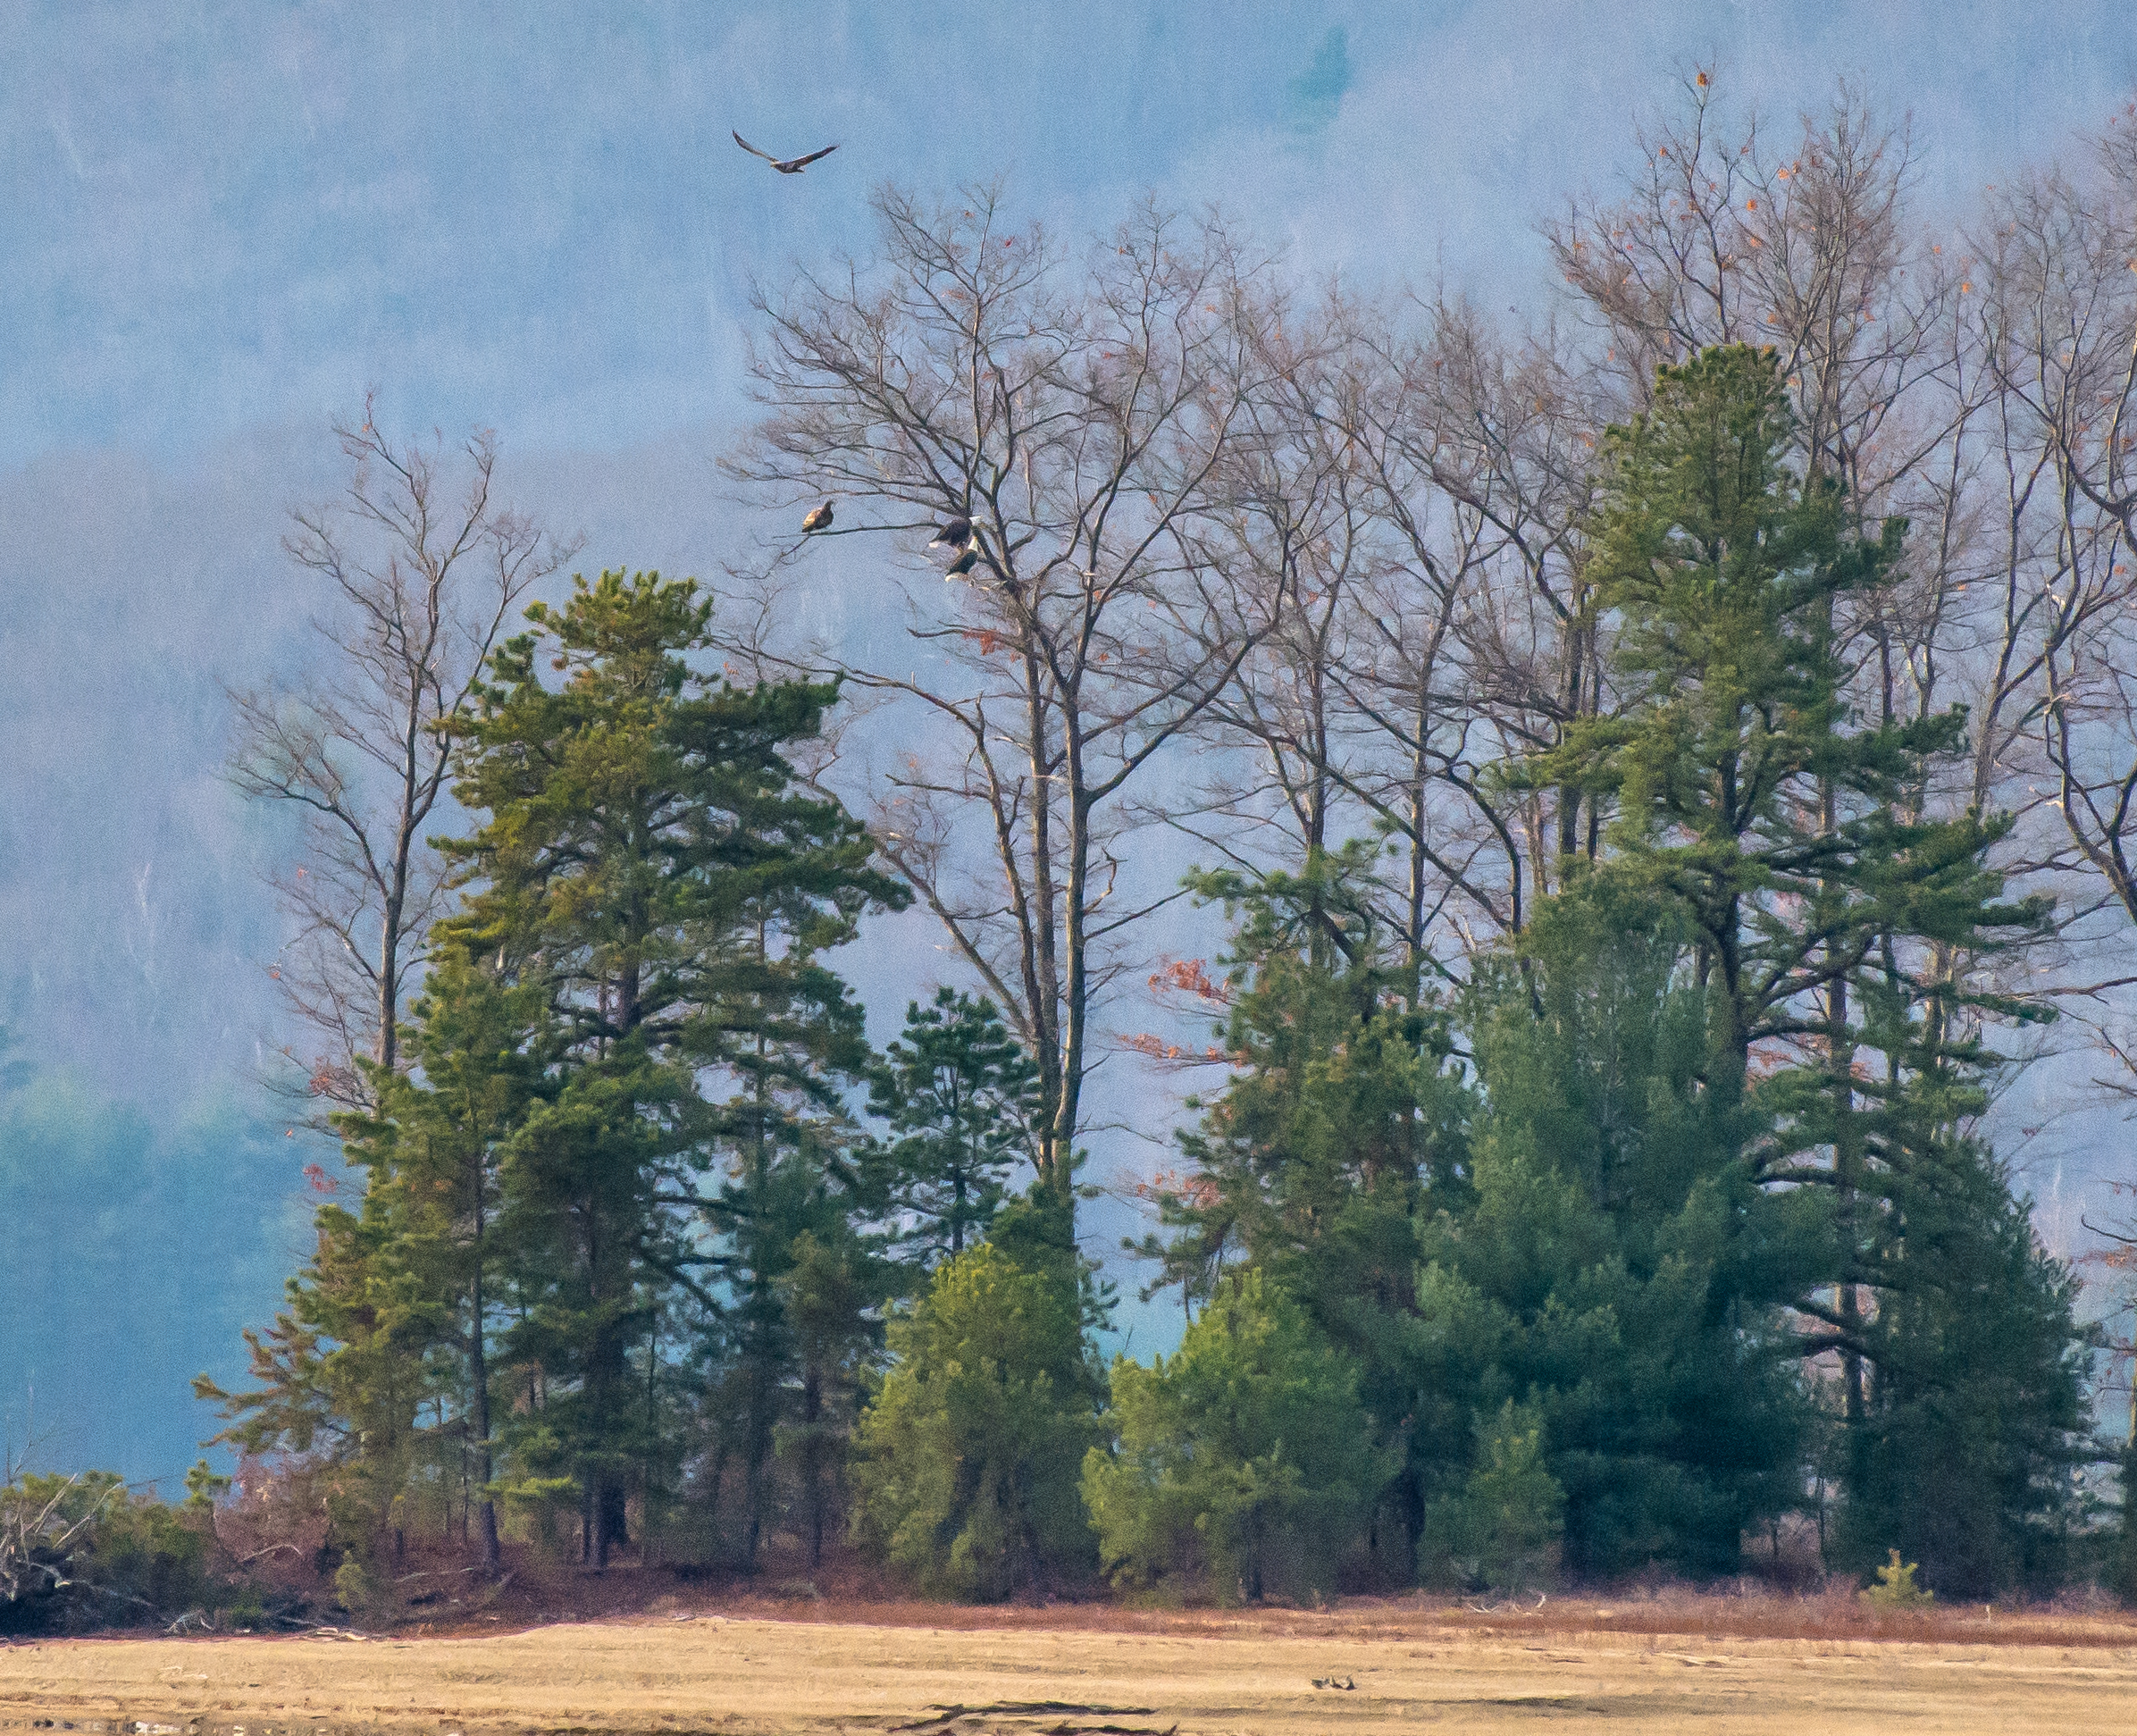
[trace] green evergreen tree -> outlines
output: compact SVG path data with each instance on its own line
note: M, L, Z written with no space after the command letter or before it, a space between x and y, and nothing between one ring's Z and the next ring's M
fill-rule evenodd
M1479 1451L1475 1463L1458 1492L1437 1497L1429 1510L1420 1566L1429 1579L1512 1592L1525 1590L1547 1572L1551 1550L1563 1533L1564 1491L1546 1467L1540 1418L1535 1407L1519 1407L1509 1398L1495 1417L1477 1419Z
M2045 913L2040 901L2007 901L1985 858L2009 822L1973 813L1941 821L1923 817L1936 766L1961 745L1965 712L1865 721L1850 709L1837 621L1843 599L1889 580L1902 555L1904 524L1888 520L1874 540L1848 535L1838 486L1790 469L1793 432L1775 356L1739 346L1660 370L1651 409L1611 435L1591 555L1596 608L1617 626L1610 666L1617 709L1570 725L1561 745L1519 767L1513 782L1538 789L1577 784L1616 809L1598 875L1655 898L1685 925L1710 1027L1700 1085L1721 1124L1746 1108L1739 1145L1763 1186L1800 1189L1825 1202L1829 1250L1789 1303L1820 1329L1798 1337L1801 1354L1838 1353L1845 1476L1868 1497L1866 1380L1917 1357L1893 1334L1935 1319L1882 1289L1903 1270L1925 1278L1935 1262L1903 1258L1918 1226L1906 1202L1930 1188L1980 1092L1982 1017L2026 1010L1966 987L1961 967L2034 931ZM2015 1334L2012 1351L2032 1359L2016 1385L2042 1394L2056 1388L2069 1345L2031 1329ZM1979 1245L1995 1245L2007 1212L1992 1187L1965 1191ZM1954 1268L1948 1309L1979 1308Z
M788 1348L777 1292L793 1237L834 1209L825 1126L839 1121L842 1086L866 1061L859 1011L818 954L849 937L863 909L903 902L903 892L870 868L867 834L834 801L800 793L781 748L814 734L834 689L803 683L743 691L693 675L689 659L705 650L710 608L691 584L606 572L558 608L530 608L532 631L501 646L460 730L457 800L487 818L471 838L447 846L473 891L440 942L488 958L508 980L541 986L555 1079L517 1136L507 1178L507 1216L523 1265L506 1352L524 1388L520 1460L536 1494L569 1485L582 1501L586 1556L598 1565L624 1536L626 1497L671 1450L638 1395L658 1372L653 1346L662 1297L677 1292L738 1320L733 1339L755 1374L750 1396L750 1537L757 1535L756 1483L771 1449Z
M526 988L503 989L480 964L450 954L439 961L416 1003L404 1049L416 1074L373 1066L373 1112L340 1118L347 1156L365 1171L365 1206L389 1218L390 1259L406 1264L438 1306L432 1357L439 1366L439 1433L458 1441L459 1477L446 1463L448 1514L453 1480L460 1483L462 1520L473 1531L484 1570L496 1572L500 1558L494 1474L490 1345L504 1262L497 1230L506 1153L542 1088L542 1056L531 1046L539 1030L538 1004Z
M1083 1312L1072 1275L1059 1270L1026 1271L992 1244L985 1243L939 1266L910 1314L891 1321L888 1335L894 1363L859 1427L855 1531L862 1543L930 1589L984 1601L1071 1581L1092 1565L1094 1542L1078 1485L1085 1452L1096 1435L1104 1383L1085 1346Z
M2116 1220L2090 1226L2104 1243L2086 1261L2103 1275L2108 1305L2100 1324L2099 1350L2107 1370L2137 1371L2137 1335L2133 1334L2133 1322L2137 1321L2137 1291L2130 1279L2137 1271L2137 1221L2133 1221L2126 1204L2137 1193L2137 1182L2110 1182L2119 1210ZM2137 1379L2124 1386L2127 1399L2122 1438L2116 1453L2120 1496L2115 1531L2106 1540L2104 1580L2127 1601L2137 1604ZM2113 1372L2105 1384L2112 1390Z
M800 1392L792 1418L780 1431L779 1452L792 1464L798 1489L798 1515L812 1568L819 1564L835 1497L846 1469L862 1379L880 1336L871 1313L880 1298L865 1251L850 1229L839 1241L827 1243L805 1230L791 1244L791 1263L783 1281L784 1315L791 1330Z
M481 963L448 954L432 973L403 1036L413 1073L373 1068L373 1111L338 1117L347 1160L363 1178L357 1209L330 1201L318 1212L319 1251L291 1285L292 1307L266 1334L248 1332L257 1387L233 1396L200 1379L196 1392L219 1403L232 1424L221 1438L247 1452L322 1453L332 1468L330 1504L338 1545L350 1558L344 1585L366 1602L380 1584L379 1543L390 1528L398 1557L411 1515L426 1505L443 1528L457 1509L486 1570L499 1566L491 1347L510 1263L499 1229L506 1166L514 1139L545 1086L543 1057L535 1050L541 1003L528 989L502 987Z
M451 1368L437 1353L452 1341L455 1293L406 1237L407 1199L404 1191L382 1186L374 1195L368 1187L355 1210L329 1200L315 1213L316 1241L312 1257L288 1283L289 1305L268 1328L245 1329L254 1387L233 1394L202 1374L193 1380L197 1396L218 1405L225 1425L214 1438L249 1455L285 1452L310 1460L324 1472L326 1547L337 1558L336 1590L350 1606L367 1606L382 1594L387 1569L404 1554L411 1499L430 1455L420 1421L423 1409L452 1391Z
M1768 1039L1829 1037L1816 997L1872 965L1894 938L1965 948L1992 946L2001 930L2031 930L2041 914L2034 903L1999 904L2000 883L1981 859L2007 826L1972 814L1948 822L1909 818L1933 761L1959 747L1966 717L1959 708L1912 721L1861 722L1850 712L1833 625L1836 600L1884 581L1900 558L1905 523L1889 519L1874 541L1844 534L1842 502L1831 485L1801 482L1787 465L1794 430L1774 353L1738 347L1707 350L1683 366L1661 368L1651 408L1606 436L1605 483L1589 565L1596 608L1618 625L1608 666L1621 701L1610 714L1571 722L1561 745L1514 769L1513 782L1538 788L1579 784L1613 802L1607 872L1664 899L1689 922L1701 983L1710 988L1714 1056L1709 1088L1740 1098L1754 1044Z
M893 1287L888 1274L876 1271L853 1229L866 1207L842 1151L825 1136L825 1125L767 1103L763 1137L751 1134L727 1148L726 1161L709 1191L700 1182L692 1197L706 1232L700 1259L717 1282L725 1316L720 1328L727 1363L721 1379L723 1449L741 1480L739 1555L744 1567L753 1567L775 1501L771 1478L784 1438L800 1475L804 1527L819 1550L833 1422L824 1411L826 1380L835 1383L850 1346L868 1334L865 1313Z
M1977 1142L1938 1130L1895 1171L1872 1251L1878 1305L1862 1337L1871 1374L1862 1417L1846 1439L1845 1490L1836 1554L1844 1568L1865 1573L1893 1548L1920 1566L1925 1583L1952 1599L1984 1599L2009 1591L2051 1593L2072 1568L2074 1473L2095 1455L2086 1431L2085 1381L2091 1358L2088 1335L2077 1326L2078 1280L2038 1245L2027 1202L2014 1198L2002 1169Z
M1433 1397L1420 1389L1411 1341L1420 1251L1417 1227L1468 1198L1467 1090L1449 1064L1454 1035L1442 1010L1410 1002L1410 973L1386 949L1362 885L1370 866L1365 848L1312 856L1298 874L1198 876L1192 884L1236 914L1239 924L1228 962L1232 1006L1220 1036L1239 1071L1221 1093L1179 1140L1191 1169L1186 1184L1160 1195L1161 1221L1170 1235L1148 1237L1136 1250L1161 1263L1157 1286L1177 1282L1189 1300L1213 1296L1225 1270L1245 1263L1263 1269L1361 1368L1361 1394L1384 1440L1405 1443L1406 1470L1389 1485L1404 1571L1419 1541L1425 1475L1420 1455L1434 1449L1416 1422Z
M887 1122L892 1136L875 1154L884 1201L897 1245L924 1270L985 1237L1004 1199L1009 1174L1031 1156L1030 1125L1039 1105L1038 1071L987 1000L942 987L931 1005L909 1004L903 1034L870 1071L869 1112Z
M247 1331L256 1388L232 1395L201 1376L196 1394L218 1404L229 1425L217 1438L253 1455L280 1450L320 1457L328 1467L330 1542L343 1556L339 1583L347 1601L373 1604L385 1582L381 1551L399 1562L411 1522L428 1514L443 1530L456 1507L490 1572L499 1567L489 1355L500 1254L495 1231L505 1148L539 1085L540 1060L527 1053L529 1003L461 959L432 973L405 1045L419 1075L372 1066L372 1111L337 1116L346 1160L362 1179L356 1209L332 1199L317 1211L315 1255L289 1285L290 1306L266 1332Z
M1144 1368L1121 1358L1111 1371L1115 1451L1093 1447L1085 1456L1082 1488L1099 1535L1102 1563L1117 1581L1149 1586L1167 1580L1223 1601L1332 1592L1338 1566L1362 1535L1379 1491L1396 1469L1358 1396L1358 1370L1261 1271L1250 1270L1224 1278L1173 1355Z
M1485 1547L1474 1478L1499 1476L1478 1454L1534 1457L1558 1493L1566 1564L1582 1574L1615 1574L1658 1562L1699 1574L1733 1571L1743 1531L1797 1501L1805 1412L1781 1312L1827 1248L1814 1199L1760 1191L1743 1150L1745 1110L1730 1111L1704 1088L1708 995L1692 979L1689 951L1647 898L1588 876L1540 907L1517 950L1480 959L1463 1018L1483 1094L1474 1125L1473 1202L1420 1229L1423 1257L1416 1329L1420 1457L1437 1518L1424 1555L1428 1571L1534 1571L1531 1552ZM1523 1407L1521 1429L1497 1421L1505 1405ZM1514 1449L1531 1423L1539 1440Z
M2137 1602L2137 1525L2132 1525L2132 1489L2137 1486L2137 1455L2125 1441L2116 1443L2110 1457L2115 1464L2117 1497L2110 1520L2097 1538L2100 1568L2099 1583L2127 1604Z
M834 690L803 683L744 692L693 675L709 612L690 585L606 574L500 649L457 728L459 804L488 818L471 838L447 844L469 890L457 916L435 929L433 970L406 1041L415 1074L378 1078L376 1112L344 1119L347 1155L366 1178L362 1201L322 1209L318 1253L292 1287L290 1312L253 1340L255 1391L201 1390L224 1405L231 1442L323 1460L349 1596L377 1587L380 1539L398 1549L419 1496L458 1511L494 1566L498 1489L543 1515L575 1503L585 1557L598 1565L623 1540L632 1493L648 1515L677 1488L692 1331L736 1360L719 1385L742 1397L751 1552L782 1408L799 1401L808 1422L840 1330L824 1316L832 1287L812 1282L799 1336L785 1319L797 1247L849 1248L858 1206L842 1098L867 1062L859 1012L818 954L849 936L862 910L904 895L869 867L867 836L836 803L799 793L781 749L814 733Z

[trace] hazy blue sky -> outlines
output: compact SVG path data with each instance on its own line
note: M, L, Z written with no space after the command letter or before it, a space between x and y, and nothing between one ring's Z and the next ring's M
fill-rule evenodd
M1314 271L1388 283L1446 276L1491 307L1548 310L1535 223L1582 186L1609 187L1635 130L1696 62L1714 64L1721 93L1785 126L1848 79L1914 132L1920 220L1948 222L1982 187L2117 110L2137 77L2129 4L1163 4L748 5L33 4L0 0L0 1008L35 1067L75 1080L0 1141L0 1212L31 1201L63 1105L101 1098L98 1174L121 1174L131 1138L144 1165L214 1165L213 1117L240 1115L256 1044L272 1034L265 967L281 938L262 874L277 861L277 832L222 784L222 688L288 665L313 598L277 547L287 507L331 487L337 463L324 424L375 383L391 430L497 428L513 498L589 536L586 561L709 574L732 542L710 462L738 429L748 280L866 240L866 195L886 178L931 191L999 174L1027 209L1068 228L1108 224L1145 192L1182 207L1217 202ZM246 1162L245 1245L201 1281L249 1286L216 1320L269 1310L289 1219L270 1175L283 1146L262 1109ZM138 1438L180 1452L198 1418L163 1421L192 1370L176 1350L166 1388L138 1388L82 1450L158 1464ZM936 953L910 918L885 931L856 973L891 1018ZM731 126L779 155L842 142L801 180L777 177L728 141ZM30 1371L0 1304L0 1411ZM832 621L851 606L828 580L811 604ZM155 1231L175 1249L190 1232L177 1217Z
M2137 68L2127 4L1141 4L551 5L13 5L0 81L0 463L113 443L169 457L262 426L315 421L372 381L414 422L494 423L510 447L616 448L728 414L748 275L859 237L864 195L884 177L933 188L1001 174L1040 212L1102 222L1146 189L1188 205L1219 200L1295 247L1300 259L1373 275L1452 274L1532 303L1535 217L1622 159L1631 121L1693 57L1717 62L1722 88L1783 120L1849 77L1892 113L1913 112L1929 205L1949 202L2116 105ZM840 139L842 151L799 180L776 177L731 145L730 126L782 155Z

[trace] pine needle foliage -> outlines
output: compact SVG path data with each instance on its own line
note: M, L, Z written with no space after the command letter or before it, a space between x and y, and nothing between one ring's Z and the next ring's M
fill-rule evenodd
M1312 1600L1336 1588L1338 1570L1398 1462L1376 1440L1371 1421L1358 1396L1358 1369L1262 1271L1252 1269L1227 1277L1187 1329L1177 1353L1146 1368L1121 1358L1111 1371L1113 1451L1094 1446L1085 1459L1082 1487L1098 1533L1102 1563L1117 1582L1147 1589L1162 1585L1224 1604L1277 1597Z

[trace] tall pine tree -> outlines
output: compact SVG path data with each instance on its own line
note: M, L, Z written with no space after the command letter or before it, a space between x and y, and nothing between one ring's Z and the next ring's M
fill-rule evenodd
M518 1317L504 1344L524 1393L525 1467L567 1481L582 1504L586 1555L598 1565L624 1536L628 1492L676 1455L639 1395L656 1384L658 1302L678 1292L731 1321L729 1338L754 1374L748 1406L752 1481L769 1454L791 1348L777 1289L795 1235L836 1215L834 1164L821 1126L837 1122L842 1085L865 1061L859 1010L818 955L848 937L865 908L902 903L902 891L870 868L867 834L836 803L800 793L781 749L815 733L834 689L800 683L742 691L695 674L711 610L691 583L606 572L557 608L531 608L532 631L501 647L461 729L458 801L487 819L451 851L472 893L441 938L517 983L541 985L554 1081L519 1133L507 1179L507 1218L522 1264Z
M1965 988L1954 966L2026 936L2044 915L2035 901L2007 901L1986 857L2008 824L1973 812L1937 820L1923 811L1937 766L1962 745L1965 712L1867 721L1848 703L1848 669L1836 625L1848 597L1890 581L1903 553L1904 524L1888 520L1874 539L1850 535L1838 485L1791 468L1794 432L1774 355L1736 346L1660 371L1651 408L1610 435L1590 560L1596 608L1614 627L1609 667L1615 708L1568 726L1562 744L1521 767L1513 781L1538 789L1578 785L1615 810L1597 873L1650 899L1685 925L1710 1027L1700 1085L1722 1120L1748 1107L1742 1149L1763 1186L1807 1190L1828 1202L1829 1248L1816 1277L1790 1303L1814 1326L1798 1341L1805 1355L1837 1354L1843 1428L1857 1435L1869 1425L1864 1369L1881 1379L1907 1361L1896 1335L1906 1319L1892 1254L1918 1229L1904 1203L1959 1140L1985 1054L1976 1027L1983 1012L2023 1011ZM2024 1331L2023 1388L2052 1389L2067 1348L2051 1331ZM1971 1219L1986 1246L2008 1214L2007 1189L1972 1190ZM1850 1448L1851 1498L1869 1498L1865 1459ZM1946 1292L1950 1307L1976 1310L1986 1298ZM1998 1447L2015 1447L2007 1409Z

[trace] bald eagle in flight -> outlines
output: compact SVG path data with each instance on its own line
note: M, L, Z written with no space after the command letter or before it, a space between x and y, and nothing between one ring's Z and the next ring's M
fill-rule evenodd
M775 170L783 174L799 174L809 164L829 155L840 147L836 144L799 157L785 160L778 159L750 144L736 131L731 130L736 143L747 152L769 163Z

